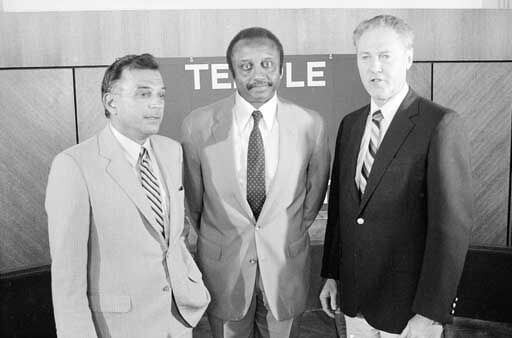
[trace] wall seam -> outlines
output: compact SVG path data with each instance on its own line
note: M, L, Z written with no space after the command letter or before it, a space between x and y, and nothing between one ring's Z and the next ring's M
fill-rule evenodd
M434 98L434 62L432 62L431 65L430 88L430 97L431 101L434 101L433 96Z
M507 222L507 233L506 244L508 247L512 246L511 239L512 234L511 223L511 214L512 200L511 202L512 196L512 135L510 139L509 160L509 176L508 199ZM512 134L512 119L511 117L510 128ZM511 110L511 114L512 116L512 112Z
M77 99L76 82L76 78L75 69L73 66L72 70L73 88L73 98L74 108L75 124L75 128L76 142L78 145L79 141L79 136L78 123L77 104Z

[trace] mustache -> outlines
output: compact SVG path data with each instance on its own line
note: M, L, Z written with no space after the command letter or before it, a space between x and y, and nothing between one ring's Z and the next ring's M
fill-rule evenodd
M273 82L271 81L266 80L264 81L258 80L260 81L254 81L247 84L246 87L249 90L254 89L252 88L260 86L265 85L271 87L273 86Z

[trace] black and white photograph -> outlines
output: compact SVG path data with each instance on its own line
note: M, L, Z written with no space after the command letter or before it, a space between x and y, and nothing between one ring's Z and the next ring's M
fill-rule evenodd
M0 338L501 338L512 337L512 0L416 0L410 1L262 0L257 2L133 0L0 0Z

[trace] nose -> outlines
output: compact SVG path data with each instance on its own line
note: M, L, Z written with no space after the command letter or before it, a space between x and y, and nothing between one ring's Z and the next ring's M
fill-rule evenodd
M164 98L160 97L154 97L150 102L150 107L153 108L163 108L164 106L165 101Z
M266 77L266 71L261 65L257 64L254 68L254 78L259 79L265 79Z
M382 64L378 57L372 57L370 61L370 70L373 72L377 73L382 71Z

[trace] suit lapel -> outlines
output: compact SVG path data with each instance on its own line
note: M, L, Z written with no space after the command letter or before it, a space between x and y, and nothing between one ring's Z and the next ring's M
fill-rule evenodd
M99 143L100 155L110 160L106 167L106 171L112 178L123 190L155 230L159 231L159 227L153 215L149 204L137 177L133 169L126 158L124 151L111 131L108 124L99 135Z
M360 198L359 194L359 190L356 184L355 179L357 166L357 162L362 140L366 124L367 117L371 106L366 106L368 107L363 108L356 118L355 124L353 126L349 126L349 138L351 145L347 158L347 163L351 163L348 180L348 187L350 191L350 195L355 202L356 200L359 205ZM346 164L342 163L338 165L344 166Z
M229 191L233 192L233 197L240 205L243 210L247 213L248 217L253 217L252 211L246 199L246 192L242 190L237 178L238 177L235 166L234 147L234 142L232 130L233 122L233 109L235 102L235 94L225 100L218 110L214 114L214 119L212 127L212 134L215 141L215 152L216 156L215 163L218 163L223 167L218 170L222 173L223 185L230 187Z
M404 100L398 109L388 129L376 155L371 171L366 188L361 200L360 209L363 209L379 183L395 155L415 125L411 117L418 114L417 106L413 104L418 95L410 88L408 93Z
M290 109L290 105L278 99L276 115L279 126L279 154L276 172L268 191L267 196L260 215L259 220L263 219L268 209L270 209L273 205L277 205L276 201L278 200L280 195L279 188L287 185L290 169L291 163L295 163L292 158L297 152L296 131L291 126L297 125L295 121L296 117Z

